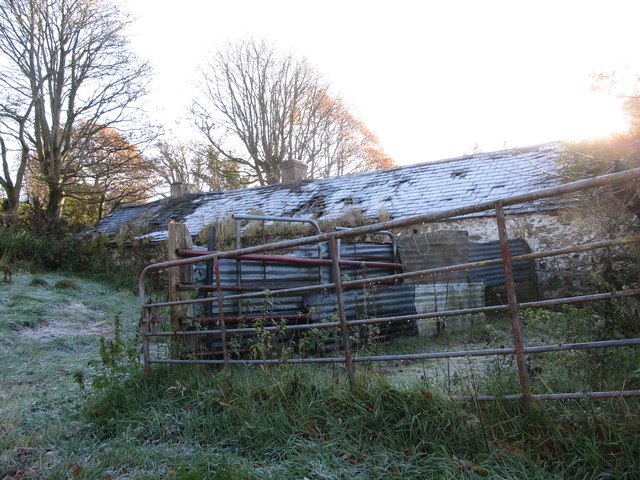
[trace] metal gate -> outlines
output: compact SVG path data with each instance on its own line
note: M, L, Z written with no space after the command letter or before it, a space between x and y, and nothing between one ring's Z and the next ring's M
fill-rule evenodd
M514 288L513 263L571 254L639 242L640 236L625 237L515 256L511 255L507 236L505 207L554 197L596 188L623 184L640 178L640 168L502 199L441 212L394 220L357 228L317 234L313 236L224 252L215 252L187 249L177 250L180 259L149 265L142 271L139 282L144 367L148 372L153 364L222 364L227 371L231 365L306 363L343 363L349 376L354 376L354 363L464 357L515 356L520 388L519 393L505 396L457 396L462 400L523 400L526 406L532 399L554 400L640 396L640 390L532 394L525 356L547 352L571 351L640 345L640 338L633 338L554 345L525 346L519 310L598 301L640 295L640 289L631 289L529 302L519 302ZM353 279L343 276L344 268L376 269L398 269L402 266L394 262L358 261L340 259L339 241L350 237L401 228L487 211L495 211L496 227L501 247L501 258L410 272L363 276ZM345 290L393 283L408 279L502 264L504 269L507 304L436 312L354 319L348 319L345 309ZM509 312L513 344L507 348L387 355L353 356L351 337L352 330L365 325L381 325L402 324L420 319L465 315L499 311ZM333 329L339 333L340 354L281 358L230 358L229 335L258 335L262 332L276 332L283 335L312 329ZM288 318L272 318L271 321L281 320L280 324L253 326L238 324L238 316L250 322L251 318L238 309L230 316L229 305L244 301L265 301L270 298L319 291L331 291L337 303L337 318L324 319L320 322L311 321L310 316L300 312ZM330 267L331 278L325 280L321 274L312 283L277 289L247 287L240 284L224 285L220 272L220 264L225 258L239 262L260 262L264 265L293 264L308 267ZM212 262L212 283L206 284L178 285L183 290L214 293L192 298L152 303L148 301L145 288L146 280L150 273L163 269L183 269L202 262ZM219 345L218 355L201 356L174 354L171 358L152 356L150 343L163 337L168 341L196 342ZM200 315L198 325L175 331L167 331L168 320L159 314L165 308L191 308L196 305L205 306L206 315ZM283 249L314 245L321 252L319 245L327 242L329 258L299 258L272 254Z

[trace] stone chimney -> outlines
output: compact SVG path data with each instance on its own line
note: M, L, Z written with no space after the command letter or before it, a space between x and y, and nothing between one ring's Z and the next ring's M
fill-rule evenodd
M296 160L287 160L282 162L282 169L281 167L282 179L281 184L286 185L292 185L296 184L301 181L307 179L307 164L303 162Z
M175 199L180 198L188 194L192 193L196 193L197 191L196 185L192 184L180 183L172 183L170 186L170 198Z

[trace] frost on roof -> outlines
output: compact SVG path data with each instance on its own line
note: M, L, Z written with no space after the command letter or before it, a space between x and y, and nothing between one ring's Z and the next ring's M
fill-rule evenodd
M230 217L233 213L242 214L259 211L266 215L328 220L338 218L351 210L359 210L365 217L378 218L382 208L392 219L458 208L489 200L511 196L559 184L561 180L555 174L558 168L557 160L565 149L560 142L525 148L478 154L434 162L424 163L303 182L294 186L274 185L222 192L193 194L177 199L156 201L146 204L119 208L97 224L94 231L111 235L135 223L143 229L148 236L156 240L165 240L168 221L173 220L186 222L191 232L195 233L215 221ZM521 207L523 211L537 211L540 207L540 203Z

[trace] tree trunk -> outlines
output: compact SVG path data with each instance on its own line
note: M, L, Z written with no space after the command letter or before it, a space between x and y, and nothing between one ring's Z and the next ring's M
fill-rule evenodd
M48 203L46 209L46 215L48 220L56 220L60 218L62 213L62 209L64 196L64 192L62 190L59 186L50 186L49 188Z
M7 195L7 198L2 202L0 211L1 210L4 215L11 216L18 216L20 190L13 186L8 188L6 187L4 188Z
M168 301L188 300L192 298L190 291L182 291L178 289L178 284L193 284L193 265L185 265L168 269L169 279ZM178 260L176 250L182 248L188 249L192 248L192 239L187 225L183 223L176 223L170 222L168 226L167 249L167 260ZM198 351L200 342L199 338L195 336L176 336L173 340L171 351L171 358L187 358ZM175 331L183 331L192 328L189 324L188 318L194 314L191 305L178 305L170 307L171 328Z
M29 150L23 141L20 160L15 176L15 183L11 178L11 173L7 156L8 151L4 140L0 135L0 155L2 162L2 170L4 177L0 174L0 184L4 190L7 197L0 205L0 211L8 216L17 217L19 208L20 197Z
M104 208L106 201L106 197L103 193L100 198L100 201L98 205L98 214L97 219L98 221L102 219L103 217L104 212Z

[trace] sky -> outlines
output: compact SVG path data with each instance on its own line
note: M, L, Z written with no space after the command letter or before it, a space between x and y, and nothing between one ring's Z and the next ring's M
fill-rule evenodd
M121 0L134 18L130 32L132 49L151 64L155 73L149 99L152 118L162 123L178 138L193 134L186 115L200 72L208 57L228 43L249 37L271 41L278 50L306 58L351 108L352 112L376 134L386 152L400 165L454 157L470 153L520 147L556 140L573 140L604 135L625 128L619 99L592 91L594 73L613 72L625 79L640 74L637 28L640 4L637 0L578 1L410 0L322 0Z

